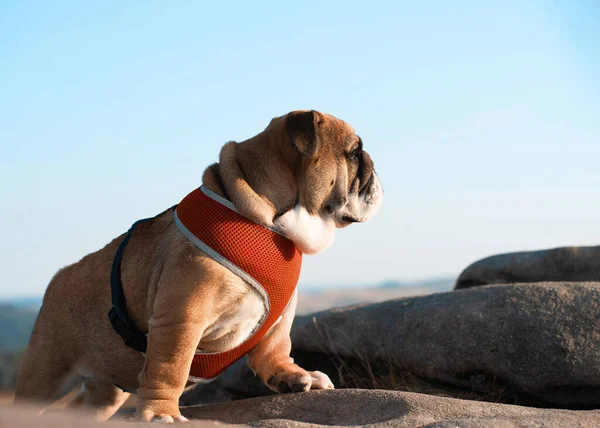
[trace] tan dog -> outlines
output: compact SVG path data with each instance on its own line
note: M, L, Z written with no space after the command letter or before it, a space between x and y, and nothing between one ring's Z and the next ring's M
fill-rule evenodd
M211 259L182 235L175 225L172 210L167 210L134 231L123 258L121 275L129 313L138 328L148 333L148 348L145 356L126 346L112 328L107 316L111 303L109 279L112 261L123 235L115 239L102 249L59 271L48 286L41 310L18 374L16 400L54 401L83 379L82 390L72 403L95 406L99 419L106 420L117 411L132 390L138 394L136 418L140 420L183 421L178 406L178 400L186 385L192 359L197 349L215 352L230 349L240 344L263 316L264 305L256 290L229 270ZM292 240L301 252L310 255L324 250L333 242L335 229L371 219L382 201L382 189L369 156L362 148L362 142L351 126L331 116L313 111L297 111L274 119L262 133L241 143L229 142L221 150L219 162L207 168L203 176L204 186L233 202L241 214L257 223L270 227ZM296 365L290 357L291 343L289 335L297 303L295 296L280 321L248 355L248 363L256 375L273 390L279 392L334 388L330 379L322 372L308 372Z

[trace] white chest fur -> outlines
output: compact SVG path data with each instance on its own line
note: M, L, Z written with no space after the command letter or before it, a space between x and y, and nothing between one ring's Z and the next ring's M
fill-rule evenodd
M315 254L328 248L334 242L335 228L335 223L332 219L328 219L315 215L310 215L304 206L298 204L295 208L290 210L277 219L274 224L275 228L281 233L293 241L298 249L305 254Z
M248 292L243 295L240 299L232 300L231 305L225 309L206 330L198 347L197 353L216 352L222 352L230 350L240 345L250 337L258 328L266 315L266 309L263 298L259 292L252 287L248 286Z

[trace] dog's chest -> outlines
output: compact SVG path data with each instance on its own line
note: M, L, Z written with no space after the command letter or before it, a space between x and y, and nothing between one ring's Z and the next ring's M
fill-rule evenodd
M206 330L198 347L199 351L218 352L224 352L239 346L251 336L253 335L266 315L266 310L263 298L256 290L252 289L247 293L241 299L231 303L227 309L221 314L217 318Z

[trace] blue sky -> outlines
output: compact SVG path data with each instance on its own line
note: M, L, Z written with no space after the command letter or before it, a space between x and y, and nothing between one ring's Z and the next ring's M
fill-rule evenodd
M200 183L203 168L216 160L222 143L243 140L261 131L273 117L294 109L312 108L331 113L353 124L372 156L387 193L383 207L373 221L338 232L335 245L322 255L306 258L301 283L334 286L456 274L470 262L493 253L555 246L600 244L600 26L600 3L593 1L504 1L478 2L161 2L44 2L4 1L0 3L0 219L3 228L0 243L0 297L41 294L56 270L97 249L128 228L135 219L151 216L174 204Z

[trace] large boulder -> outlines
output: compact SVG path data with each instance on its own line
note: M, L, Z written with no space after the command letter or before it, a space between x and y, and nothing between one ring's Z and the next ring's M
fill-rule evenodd
M600 411L578 411L532 408L499 404L469 401L396 391L368 390L348 390L313 391L306 393L287 394L249 399L226 403L182 408L182 413L192 420L186 426L192 427L267 427L356 426L439 427L466 428L541 426L549 428L560 428L570 426L597 427L600 420ZM17 406L0 406L0 426L8 428L45 428L64 427L83 428L155 426L155 424L112 421L107 424L94 422L88 414L73 412L51 412L38 416L30 409ZM130 414L121 415L117 418L129 419Z
M293 354L298 363L309 369L320 369L330 375L338 387L400 389L463 398L536 406L582 409L600 407L600 283L541 283L521 285L490 286L390 301L382 303L331 310L297 318L292 329ZM214 396L215 388L231 398L258 396L269 392L252 375L251 371L241 362L229 370L215 385L201 386L193 391L194 398L183 403L191 403Z
M541 283L525 285L487 286L460 291L397 300L367 306L335 310L296 319L292 335L294 349L317 360L333 355L342 362L349 359L365 362L367 366L380 368L391 364L423 381L450 391L466 390L475 393L483 399L504 401L508 399L520 404L577 408L600 407L600 283Z
M592 247L564 247L546 250L508 253L491 256L475 262L466 268L459 276L456 282L455 289L461 289L490 284L500 284L566 281L579 282L592 281L596 282L600 281L600 246Z

